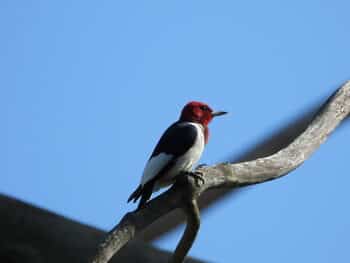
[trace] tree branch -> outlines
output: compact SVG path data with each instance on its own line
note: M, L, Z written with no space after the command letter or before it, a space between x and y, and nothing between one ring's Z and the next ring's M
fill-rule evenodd
M192 199L189 203L188 201L186 205L184 208L184 210L187 216L187 224L182 238L177 246L173 256L169 262L172 263L182 263L189 250L192 246L199 229L200 225L200 214L198 205L196 200Z
M223 163L212 166L208 166L202 167L196 170L202 173L205 183L199 186L194 183L192 178L188 177L187 184L181 180L177 181L169 190L147 203L144 208L136 211L127 213L122 219L120 223L110 232L105 240L101 245L96 256L92 262L95 263L105 263L129 241L141 231L164 215L178 208L183 208L187 206L189 201L196 200L201 194L209 189L221 187L240 187L260 183L267 181L276 179L287 174L302 164L327 138L330 134L350 112L350 81L348 81L329 98L316 115L306 130L289 145L285 148L270 156L246 162L232 164L230 163ZM199 222L192 224L192 228L188 225L181 241L176 250L173 260L186 255L194 239L199 227ZM189 222L196 217L190 215L186 209ZM193 231L190 236L190 231Z

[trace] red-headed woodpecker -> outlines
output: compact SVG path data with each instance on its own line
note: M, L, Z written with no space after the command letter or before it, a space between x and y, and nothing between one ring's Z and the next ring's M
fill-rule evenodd
M185 105L181 113L179 120L170 126L163 134L150 157L145 167L141 181L139 186L131 195L128 200L135 202L141 197L138 208L142 207L150 197L152 193L175 182L176 176L184 172L191 172L194 166L200 158L206 144L207 144L209 135L208 125L215 116L226 114L227 113L222 111L214 112L207 104L200 102L192 101Z

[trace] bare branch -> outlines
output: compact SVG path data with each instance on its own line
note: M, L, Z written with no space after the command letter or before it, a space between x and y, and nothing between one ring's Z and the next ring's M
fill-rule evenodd
M192 199L191 201L187 203L184 209L187 216L187 224L183 236L180 241L177 247L171 260L170 259L170 263L182 263L189 250L192 246L194 242L200 226L200 214L198 205L196 200Z
M105 263L122 247L138 233L164 215L177 208L186 207L186 202L192 201L192 196L196 200L201 194L209 189L221 187L238 187L260 183L278 178L287 174L299 166L326 140L329 135L337 126L350 113L350 82L347 82L337 91L327 101L317 114L306 130L289 145L285 148L270 156L251 161L233 164L229 163L223 163L212 166L202 167L198 169L203 175L205 183L199 186L193 183L193 179L189 177L185 188L183 180L176 182L173 187L161 195L149 202L145 207L140 210L126 214L121 221L110 233L99 249L98 253L92 263ZM184 246L180 243L176 250L176 254L181 256L186 254L189 248L188 244ZM191 229L186 229L183 239L186 237L186 231L198 232L194 229L199 227L199 220L197 227L194 223ZM187 217L190 219L195 217Z
M186 228L180 241L176 248L176 249L169 263L182 263L184 260L188 252L192 246L194 242L200 226L200 214L199 209L195 195L194 189L196 188L193 181L189 180L190 178L185 172L182 177L177 180L177 184L183 184L180 186L187 193L182 195L183 207L182 207L187 217L187 223Z
M215 165L216 166L201 168L201 172L205 174L211 174L205 177L206 181L205 187L201 187L199 194L210 188L225 186L237 187L242 186L260 183L278 178L289 173L303 163L327 138L343 119L347 117L350 111L350 81L348 81L330 97L322 107L306 130L300 135L289 145L285 148L270 156L251 161L233 164L228 163Z

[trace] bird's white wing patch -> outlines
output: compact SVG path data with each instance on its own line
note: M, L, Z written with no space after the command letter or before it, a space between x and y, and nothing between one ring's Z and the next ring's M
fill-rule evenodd
M148 182L156 176L168 163L173 157L173 155L169 154L161 153L151 158L147 163L142 176L141 183L142 186Z

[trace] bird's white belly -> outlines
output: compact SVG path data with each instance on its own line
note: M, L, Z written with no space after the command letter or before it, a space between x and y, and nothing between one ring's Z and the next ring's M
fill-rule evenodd
M204 135L202 129L200 125L196 123L189 123L196 127L198 135L194 144L185 154L178 158L176 162L172 168L157 182L153 190L155 191L159 190L159 188L168 186L174 182L174 178L181 172L192 171L193 167L199 160L203 152L205 146L205 142Z

